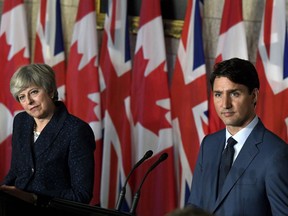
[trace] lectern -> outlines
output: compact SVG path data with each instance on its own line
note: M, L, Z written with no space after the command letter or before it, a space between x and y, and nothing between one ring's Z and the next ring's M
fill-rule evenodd
M130 213L121 212L111 209L107 209L96 206L65 200L56 198L51 199L46 206L39 207L21 200L4 192L0 191L0 216L8 216L23 215L36 216L131 216Z

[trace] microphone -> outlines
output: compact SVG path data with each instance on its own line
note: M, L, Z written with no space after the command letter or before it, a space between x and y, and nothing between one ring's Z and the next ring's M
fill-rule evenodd
M140 191L145 180L149 173L157 166L163 161L167 159L168 155L167 153L163 153L156 162L152 164L152 165L147 171L144 176L144 178L143 178L137 191L133 198L132 207L131 205L130 214L131 212L133 216L135 213L136 207L137 207L140 195Z
M142 164L145 160L149 158L153 155L153 151L152 150L148 150L145 154L133 167L129 173L121 190L117 201L116 208L114 209L119 210L122 204L125 197L126 191L126 186L131 175L136 168Z

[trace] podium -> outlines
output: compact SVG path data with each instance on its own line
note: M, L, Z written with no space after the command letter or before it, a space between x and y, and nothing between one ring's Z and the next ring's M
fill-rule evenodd
M132 216L130 213L120 212L113 209L107 209L96 206L93 206L76 202L64 200L62 199L55 198L50 201L49 207L57 212L61 212L62 214L60 215L63 215L63 213L68 216L88 216L86 215L93 216Z
M133 216L129 213L117 211L113 209L107 209L96 206L75 202L57 198L54 198L49 201L46 206L41 207L39 206L34 206L34 205L21 200L4 192L0 191L0 216L12 216L19 215L40 216L38 215L45 216Z

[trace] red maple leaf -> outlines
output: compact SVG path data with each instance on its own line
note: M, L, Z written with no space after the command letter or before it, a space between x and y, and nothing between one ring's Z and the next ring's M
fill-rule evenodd
M19 66L24 65L29 63L29 59L24 57L25 48L22 49L8 60L8 57L11 50L11 46L7 44L6 35L5 32L0 38L0 45L1 49L0 56L0 63L1 67L0 82L1 89L0 94L0 103L6 107L4 111L10 112L13 118L15 111L22 110L22 106L14 99L10 92L10 80L12 76ZM5 140L0 144L1 149L0 150L1 159L0 164L0 180L6 175L8 171L10 166L11 154L11 134L4 129L9 124L6 122L11 120L10 116L7 112L5 117L3 116L1 123L0 121L1 129L4 132L1 134L5 136L0 138L1 140ZM3 115L3 109L2 111L1 115Z
M95 62L96 56L90 60L90 62L83 67L80 71L78 69L80 61L82 57L82 54L78 54L77 49L77 42L71 46L70 52L75 54L73 56L70 54L69 61L69 66L67 72L67 81L66 85L67 97L67 106L71 113L88 122L99 121L99 119L96 115L94 111L95 106L100 105L93 101L89 97L90 94L94 94L99 93L99 79L98 70L96 66L95 67Z
M0 95L0 103L3 103L10 111L13 116L16 110L21 110L23 109L21 105L14 99L10 92L10 80L15 71L17 70L19 66L25 65L29 63L29 59L24 57L24 54L25 48L22 49L9 60L8 59L9 53L11 49L11 45L7 44L6 35L5 32L0 38L0 44L1 48L0 57L1 72L0 77L1 75L0 84L1 88Z
M160 100L169 99L168 80L167 74L164 69L165 65L165 61L159 65L145 77L144 73L149 60L144 59L143 52L143 48L141 48L136 54L134 58L133 77L131 97L131 109L134 122L135 126L138 122L157 135L158 135L160 129L167 128L171 127L171 125L167 120L165 116L170 110L165 109L157 104Z

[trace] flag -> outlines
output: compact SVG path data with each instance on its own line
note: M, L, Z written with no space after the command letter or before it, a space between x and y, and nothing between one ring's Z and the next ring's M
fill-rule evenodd
M200 145L203 138L208 133L208 119L207 115L208 107L207 84L207 80L204 54L202 36L202 23L200 9L200 1L197 0L187 2L186 14L181 37L179 42L179 46L172 81L171 91L172 113L175 149L177 150L176 165L179 161L178 169L179 195L179 206L182 207L186 204L190 194L193 173Z
M100 72L101 88L101 102L103 122L103 162L101 180L101 206L107 208L115 208L119 194L127 175L131 169L131 127L130 123L131 119L130 102L131 76L131 72L132 68L131 63L127 14L127 1L109 0L105 19L100 58L100 64L99 68ZM128 183L126 191L126 199L121 210L127 210L129 204L131 205L131 188Z
M225 0L221 24L216 53L215 63L221 62L221 61L236 57L243 59L248 59L248 55L246 38L245 29L242 12L242 0ZM225 127L223 123L218 116L214 107L213 100L213 95L211 92L209 99L209 132L214 132Z
M95 136L96 146L96 150L94 154L95 158L95 165L94 190L93 197L91 204L100 204L100 182L102 158L102 131L101 118L100 87L98 69L98 40L96 26L96 21L95 0L87 0L85 1L79 1L77 16L72 35L70 51L68 61L66 82L66 103L69 111L76 116L90 124Z
M139 28L136 41L136 45L132 73L131 109L133 120L132 160L133 164L143 156L147 150L152 150L155 154L135 170L135 186L133 189L133 195L137 192L145 173L150 165L158 159L163 152L168 153L169 157L151 172L141 188L141 196L136 211L138 216L145 215L156 216L163 215L176 207L177 203L176 187L174 165L172 128L170 96L169 92L168 81L166 55L164 39L163 24L160 5L160 0L146 0L141 3Z
M259 74L260 84L259 96L256 108L257 113L266 126L267 127L287 142L288 142L288 100L287 102L288 94L288 49L287 26L285 10L285 0L266 0L265 9L263 16L258 46L256 62L256 68Z
M23 0L5 0L3 4L3 10L1 19L0 36L0 45L1 49L0 56L0 63L1 67L0 74L0 84L1 88L0 95L0 128L1 126L0 135L0 183L7 173L10 167L11 153L11 143L12 125L15 114L23 109L19 103L14 99L10 92L10 80L15 71L21 66L24 65L29 64L30 60L27 25L25 8Z
M61 10L60 0L42 0L38 2L40 2L38 16L37 18L36 35L34 54L34 63L45 63L52 67L55 72L58 92L59 94L59 99L65 101L65 78L66 68L64 46L63 35L62 31Z

